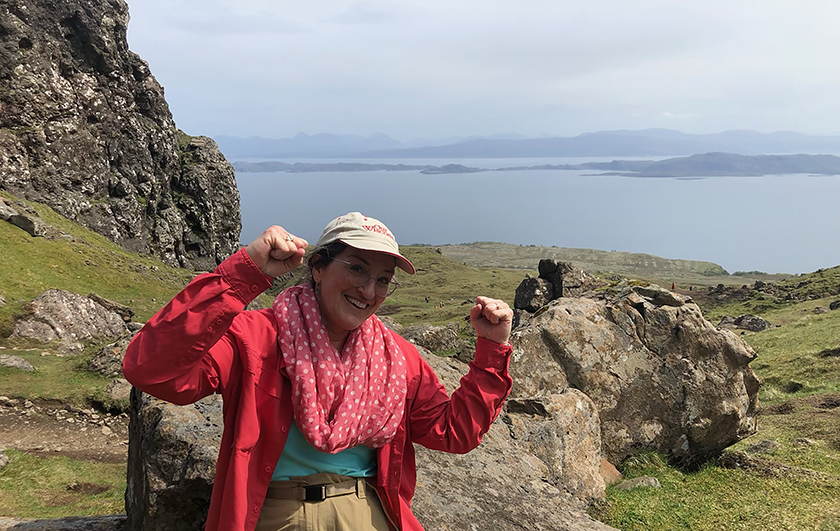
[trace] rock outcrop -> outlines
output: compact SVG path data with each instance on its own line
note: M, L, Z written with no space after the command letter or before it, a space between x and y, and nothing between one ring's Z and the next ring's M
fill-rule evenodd
M46 291L30 302L26 309L26 315L15 323L13 336L37 339L43 341L61 340L61 350L67 353L76 353L82 350L84 340L93 339L116 338L127 332L125 323L120 315L106 308L89 298L70 291L52 289Z
M474 345L458 336L459 328L457 322L446 326L436 326L423 324L406 327L401 334L404 338L413 343L438 354L452 355L462 361L469 362L474 356Z
M157 255L169 264L208 270L237 249L240 227L239 200L232 167L224 159L210 138L190 137L178 131L164 98L164 92L143 60L127 48L126 31L129 16L126 1L90 2L63 0L45 3L7 0L0 16L0 188L22 197L47 204L66 217L92 229L130 250Z
M754 332L759 332L770 328L773 326L769 321L757 316L749 314L742 314L735 318L728 316L723 317L717 326L720 328L731 328L748 330Z
M122 377L122 362L127 348L135 333L131 333L122 336L115 342L104 346L97 351L90 360L85 367L86 370L100 374L107 377Z
M222 431L222 401L219 395L214 395L190 406L179 407L148 396L134 389L131 398L128 468L126 497L127 531L163 531L202 530L206 519Z
M541 307L558 298L565 297L579 297L592 292L607 283L568 262L546 259L541 259L538 265L539 277L535 279L529 276L524 279L516 289L514 303L514 310L523 310L530 313L537 312ZM516 325L527 316L517 312Z
M677 463L691 467L718 455L726 447L755 432L758 382L749 364L756 355L745 342L728 330L720 330L704 319L698 306L689 299L663 289L654 286L628 288L610 301L575 298L557 298L513 333L514 352L511 367L514 383L512 398L543 396L570 387L580 390L593 400L600 414L602 450L609 462L617 463L645 448L661 451Z
M413 505L414 512L429 531L451 529L610 531L610 527L592 520L585 514L586 500L604 497L604 484L598 471L600 463L600 433L595 405L579 391L568 389L531 400L523 399L513 402L494 424L479 448L465 455L446 454L417 447L418 488ZM149 397L135 390L132 394L126 529L133 531L182 531L202 529L212 487L215 462L220 442L222 418L221 402L217 396L207 398L195 405L179 407ZM431 355L420 348L448 390L454 389L467 366L456 360Z

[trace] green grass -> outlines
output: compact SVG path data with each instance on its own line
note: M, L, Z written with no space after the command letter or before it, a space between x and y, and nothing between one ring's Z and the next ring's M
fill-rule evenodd
M142 321L148 318L179 291L192 276L191 272L167 266L158 260L129 252L91 231L80 227L41 204L29 203L46 223L73 236L74 241L30 237L26 232L8 223L0 223L0 293L8 303L0 309L0 345L8 344L3 341L11 334L14 317L23 312L26 303L47 289L58 288L77 292L83 295L93 292L131 307L136 313L135 318ZM4 192L3 197L12 198Z
M654 454L647 454L628 460L623 466L626 477L651 476L657 478L662 486L657 489L639 489L623 492L612 487L608 488L608 503L592 510L593 516L624 531L659 531L788 530L792 531L840 529L840 480L815 481L798 479L794 477L770 478L741 470L729 470L710 464L695 472L685 473L669 466L663 458Z
M750 364L763 383L759 396L761 403L767 406L784 402L792 398L829 393L840 393L840 355L830 355L831 349L840 349L840 312L836 311L817 315L812 313L813 306L822 305L827 306L826 300L816 300L765 313L762 317L782 326L757 333L749 333L744 337L757 353L757 359ZM796 387L801 386L800 391L786 393L785 388L791 388L792 383Z
M497 268L476 268L451 259L428 247L413 246L400 248L417 270L414 276L400 272L396 275L401 287L385 301L378 314L391 315L400 323L407 326L423 323L432 324L444 324L450 322L463 322L476 296L486 296L504 300L512 306L516 288L523 279L526 271ZM425 303L426 295L431 299ZM442 303L443 307L434 308Z
M61 402L78 408L87 408L93 403L107 409L126 410L129 404L117 401L105 396L104 389L112 379L83 369L91 357L93 349L89 349L83 354L70 357L59 357L51 355L42 356L42 352L54 352L47 343L39 346L22 349L3 349L0 353L18 356L28 361L36 370L32 372L26 372L15 369L0 367L0 387L3 395L33 400L38 399ZM30 341L30 345L37 344Z
M13 450L5 450L12 463L0 470L0 516L11 516L23 518L55 518L69 515L80 516L118 514L124 512L125 465L80 461L61 456L41 457Z
M467 264L507 268L536 269L540 259L547 258L572 262L576 266L594 274L603 273L618 274L632 278L645 279L666 287L673 283L687 290L689 286L714 286L720 283L731 285L751 284L754 280L777 281L791 275L769 275L765 273L748 274L743 276L731 276L720 265L710 262L663 258L648 254L555 247L547 247L489 242L477 242L468 244L439 246L444 255Z

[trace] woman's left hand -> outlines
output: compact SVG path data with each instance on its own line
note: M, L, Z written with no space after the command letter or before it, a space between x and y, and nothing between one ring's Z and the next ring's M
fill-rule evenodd
M476 304L470 309L470 320L478 336L488 339L501 344L507 344L510 336L513 316L513 312L505 301L480 296L476 298Z

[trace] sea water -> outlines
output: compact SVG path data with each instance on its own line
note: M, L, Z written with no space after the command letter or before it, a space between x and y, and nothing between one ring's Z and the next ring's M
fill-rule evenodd
M384 221L403 244L419 243L436 245L487 241L647 253L671 259L705 260L718 263L730 272L757 270L771 272L803 273L840 264L840 176L774 175L755 177L651 178L599 175L592 171L518 170L460 174L424 175L416 171L397 172L237 173L237 180L241 198L242 224L241 242L248 243L270 224L278 224L314 243L328 220L350 211L359 211ZM352 160L357 162L443 165L453 163L485 168L555 164L575 164L596 159L556 159L402 160Z

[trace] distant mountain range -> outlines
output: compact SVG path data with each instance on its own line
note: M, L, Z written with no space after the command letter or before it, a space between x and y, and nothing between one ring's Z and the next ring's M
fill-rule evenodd
M689 134L667 129L647 129L592 132L568 138L554 137L526 139L508 135L503 138L494 137L469 139L443 145L439 142L415 140L409 143L403 143L381 133L367 137L348 135L324 134L309 135L301 133L292 138L272 139L257 137L244 138L221 136L215 138L227 159L258 158L398 158L471 158L600 157L676 156L715 152L737 153L746 155L799 153L806 154L840 154L840 135L828 136L806 135L794 132L761 133L750 131L730 131L712 134ZM425 141L427 145L416 146Z

